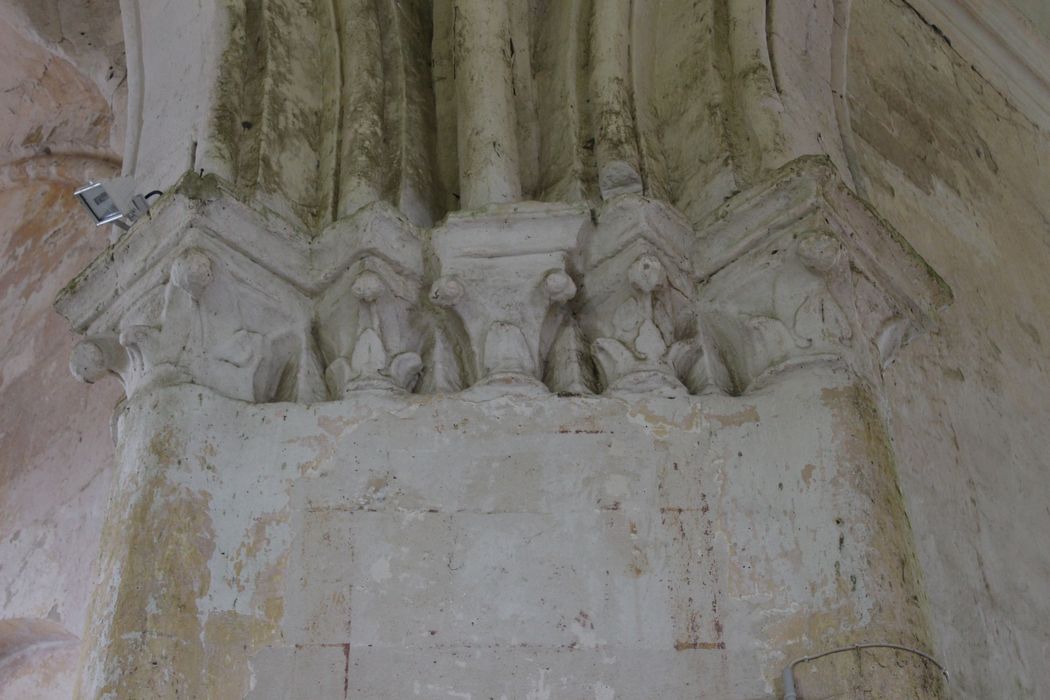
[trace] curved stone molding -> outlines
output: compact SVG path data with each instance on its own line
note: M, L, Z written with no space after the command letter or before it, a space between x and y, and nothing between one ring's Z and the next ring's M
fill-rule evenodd
M598 2L593 4L591 32L592 73L589 80L594 108L595 157L597 166L598 187L603 199L607 200L624 193L642 193L644 188L641 172L641 158L639 149L630 61L631 57L632 10L631 3L617 2Z
M1001 0L909 0L909 5L947 37L953 49L968 61L1031 120L1045 130L1050 130L1050 43L1012 3Z
M731 105L731 129L734 133L734 153L740 161L741 174L746 182L753 182L796 158L808 155L827 154L851 184L848 108L845 97L846 66L850 0L816 0L801 5L789 0L732 0L726 3L727 55L729 67L725 88Z
M894 230L877 216L844 185L826 158L804 158L787 165L765 182L733 198L704 224L694 255L701 284L699 301L704 327L710 331L729 370L735 390L743 391L788 368L823 362L841 362L871 381L877 381L882 369L892 361L896 351L914 335L934 328L939 310L952 301L949 287Z

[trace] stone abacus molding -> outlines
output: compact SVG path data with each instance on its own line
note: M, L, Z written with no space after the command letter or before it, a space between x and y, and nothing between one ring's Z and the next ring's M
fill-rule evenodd
M244 402L319 401L358 391L449 393L467 389L466 397L547 393L654 393L672 396L716 391L742 393L789 369L816 363L837 362L872 381L908 339L935 326L938 310L952 300L950 290L904 240L845 187L826 158L800 158L730 200L695 231L672 206L634 193L619 194L591 212L585 206L527 202L454 213L433 230L418 229L389 204L374 202L311 238L274 213L244 204L218 177L189 174L138 223L62 292L55 306L85 338L74 348L70 369L85 382L116 374L129 396L152 387L193 382Z
M1003 0L908 0L908 4L947 37L952 48L969 62L1031 120L1046 130L1050 130L1050 45L1045 34L1046 28L1041 32L1012 4Z

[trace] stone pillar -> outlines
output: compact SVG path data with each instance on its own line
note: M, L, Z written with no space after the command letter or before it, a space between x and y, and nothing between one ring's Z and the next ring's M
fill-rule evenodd
M879 369L909 336L930 326L949 294L933 273L816 159L792 164L771 180L727 203L696 238L669 206L631 195L606 204L593 227L575 209L519 208L499 223L530 227L510 245L487 235L493 216L455 217L433 235L440 269L430 272L412 225L386 207L370 206L311 244L275 230L211 179L192 176L66 291L59 308L90 336L74 351L73 370L87 381L117 373L129 395L118 421L120 472L103 549L104 573L88 635L82 697L279 697L309 691L324 697L459 693L520 695L570 682L631 697L683 697L697 687L728 698L766 693L786 658L844 644L880 639L928 648L921 589L886 438L877 413ZM888 673L878 652L815 664L801 682L846 688L854 676L871 680L891 697L927 697L938 676L913 659L900 658ZM561 398L547 393L550 379L578 378L575 393L603 392L602 398ZM436 310L419 301L427 276L441 273L431 284ZM463 335L439 315L441 305L454 310Z
M119 463L79 690L81 698L290 697L769 697L787 660L845 644L876 640L929 649L921 581L879 411L880 369L911 336L931 329L951 294L932 270L850 190L826 158L799 158L767 173L705 217L688 219L669 202L643 193L642 173L628 168L643 144L614 139L628 97L617 88L630 16L619 8L596 9L593 88L600 97L595 202L520 202L506 48L506 6L456 1L460 159L466 206L431 228L407 213L397 196L357 198L366 188L334 186L325 206L297 199L296 162L280 142L242 140L238 157L276 186L253 190L228 171L187 172L126 235L67 287L56 306L85 338L74 351L72 370L87 382L116 374L128 396L116 419ZM800 672L800 686L826 693L864 691L886 698L939 697L939 676L916 657L873 651L819 661ZM286 74L276 69L262 102L263 123L323 146L337 127L287 114L313 103L272 104ZM344 165L368 175L371 142L335 148ZM267 24L269 62L280 67L291 41ZM326 72L320 77L294 89L322 96ZM244 32L260 20L246 4ZM317 142L298 127L321 124Z
M591 84L595 102L596 136L595 146L598 170L599 187L603 197L607 198L623 192L641 192L642 188L634 109L632 101L630 57L631 2L612 1L595 3L593 7L592 44L593 65Z
M519 160L513 93L513 71L508 0L457 0L454 6L455 18L455 55L460 179L463 209L476 209L486 205L514 202L521 199Z
M700 325L723 361L730 390L744 397L783 396L787 386L803 382L836 417L801 439L818 443L830 435L835 461L864 495L841 500L831 494L836 488L824 480L824 495L832 499L814 507L795 499L789 519L774 518L780 528L790 522L795 534L821 530L821 520L830 517L840 533L829 549L835 560L825 572L850 603L827 616L814 610L773 623L787 657L802 658L835 648L878 641L930 651L933 642L926 628L923 589L895 471L892 446L879 417L882 371L912 337L935 328L938 310L951 302L951 291L914 251L843 184L827 159L804 158L788 164L763 183L731 200L708 220L694 256L700 278ZM882 650L869 658L861 652L824 657L797 668L796 677L801 696L835 694L886 697L940 697L945 690L936 668L914 655L906 659ZM877 580L881 595L899 596L897 604L864 614L847 608L867 596L856 592ZM861 530L868 538L861 572L845 572L843 554ZM819 466L807 462L794 481L806 490ZM891 656L912 671L888 675L878 670ZM800 433L785 434L780 460L795 463L787 454ZM751 578L751 569L743 576L756 593L771 581L768 577ZM820 565L800 577L813 585L822 578ZM790 482L776 480L777 491L791 490ZM810 412L801 402L787 413Z

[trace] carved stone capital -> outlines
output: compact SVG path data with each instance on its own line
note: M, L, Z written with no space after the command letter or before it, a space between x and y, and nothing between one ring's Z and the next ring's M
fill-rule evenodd
M951 302L951 289L900 236L847 188L825 158L801 158L778 170L771 179L732 198L700 228L701 237L693 255L701 283L699 303L702 323L717 345L737 390L745 390L788 368L823 362L841 362L874 382L899 348L912 337L935 327L939 310Z
M566 303L576 295L576 285L570 274L569 261L583 229L590 223L589 212L583 207L529 203L488 208L484 211L451 215L442 226L433 232L432 243L441 270L430 291L431 302L452 312L447 324L461 339L463 367L469 386L496 387L499 392L546 393L543 381L546 359L568 316Z
M303 266L305 248L289 237L282 241L267 218L236 201L213 178L189 177L59 295L56 305L78 331L90 336L75 347L70 367L77 377L92 382L111 372L120 378L129 397L146 388L194 382L226 396L247 401L317 400L325 397L311 337L311 302L305 291L287 280L297 261Z
M525 202L454 214L427 237L390 205L375 201L313 236L257 205L246 205L220 179L190 174L63 292L56 306L86 338L74 350L70 368L84 381L119 376L129 397L147 387L193 382L229 397L256 402L279 400L314 401L362 390L450 393L472 386L475 394L620 392L677 395L713 390L744 391L787 367L838 361L874 381L906 340L934 325L938 309L951 301L950 290L908 245L847 188L824 159L802 158L777 171L772 178L732 198L695 231L670 205L628 192L605 203L593 223L586 207Z
M322 294L317 304L318 332L321 352L327 363L326 377L331 395L343 398L348 392L362 390L413 391L422 371L426 324L419 311L423 271L423 255L419 234L408 222L394 215L390 207L379 205L332 225L321 237L344 250L346 260L338 277Z
M628 193L608 202L599 214L597 225L581 247L580 257L584 280L577 306L582 330L590 345L603 389L615 391L677 395L704 390L711 378L698 325L694 298L695 280L688 256L695 235L686 221L670 205Z

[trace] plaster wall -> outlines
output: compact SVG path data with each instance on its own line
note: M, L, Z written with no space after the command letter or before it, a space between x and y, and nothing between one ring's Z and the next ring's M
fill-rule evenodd
M1044 36L1050 38L1050 6L1041 0L1012 0L1011 5L1015 8Z
M0 277L4 313L4 356L0 408L2 450L0 486L0 569L2 617L49 618L79 636L84 620L83 610L90 591L98 534L98 519L104 509L112 456L109 417L117 397L111 387L95 393L67 378L69 338L65 326L50 313L50 299L63 275L71 271L98 249L94 231L81 226L81 212L68 208L69 185L44 183L0 192L0 207L21 217L21 226L7 232L4 260L7 264Z
M1050 138L1016 110L903 3L865 0L853 4L849 89L855 143L870 200L951 285L956 299L945 315L941 332L914 343L885 375L895 449L924 574L938 648L952 670L957 697L1040 698L1050 693L1050 565L1048 475L1050 468L1050 364L1047 359L1050 325Z
M0 297L3 363L0 382L0 620L49 620L79 638L94 581L100 528L109 490L113 447L108 424L119 392L108 386L96 392L69 377L68 354L72 344L66 327L49 309L65 275L73 273L99 251L102 234L83 224L83 214L70 206L71 181L26 183L0 192L0 216L10 216L20 224L0 231L3 262L0 266ZM0 698L29 698L25 685L7 687L9 664L0 660ZM48 664L71 678L75 669L76 651L57 660L49 653ZM30 637L24 641L31 646L37 643ZM22 667L34 667L23 659Z
M93 83L75 68L0 20L0 285L0 697L20 699L69 697L75 675L78 646L94 581L98 543L112 472L112 444L108 425L119 392L108 386L94 391L69 377L67 356L72 345L67 326L52 311L53 298L65 282L104 248L107 234L86 222L70 191L87 178L110 175L119 167L107 148L113 124L108 105Z

